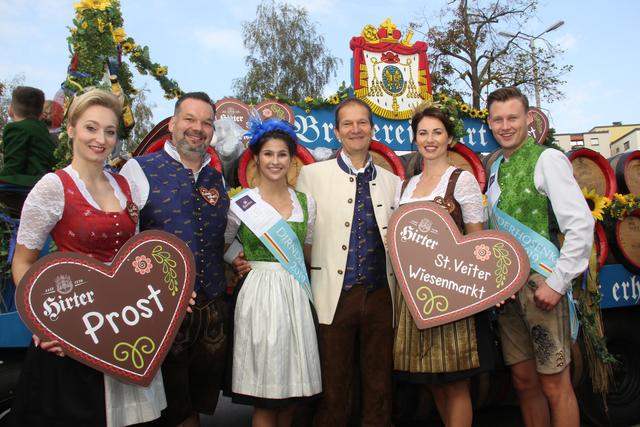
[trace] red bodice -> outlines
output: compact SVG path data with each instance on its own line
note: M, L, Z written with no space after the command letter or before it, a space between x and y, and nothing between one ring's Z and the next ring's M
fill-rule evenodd
M86 254L102 262L110 262L123 244L135 234L136 225L129 214L127 209L117 212L106 212L95 208L85 199L73 180L65 171L59 170L55 172L63 183L65 203L62 218L51 231L51 235L59 250ZM125 178L119 175L112 175L128 200L128 204L132 203L130 188Z

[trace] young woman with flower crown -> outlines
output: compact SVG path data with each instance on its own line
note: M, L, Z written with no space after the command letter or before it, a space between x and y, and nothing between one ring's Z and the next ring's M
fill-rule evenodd
M476 374L493 368L492 336L486 312L444 325L422 330L417 328L402 296L398 290L394 344L394 368L396 377L399 381L428 386L434 397L439 414L447 427L472 426L472 407L469 390L469 379ZM447 150L463 132L462 121L452 112L446 111L446 107L435 105L420 107L414 115L411 123L415 143L423 161L423 172L413 177L407 182L400 200L400 204L418 201L436 201L448 210L461 232L471 233L482 229L485 218L485 211L479 186L474 176L449 164Z
M237 294L234 321L231 391L233 402L254 405L252 426L290 426L296 404L318 395L322 389L316 330L308 280L302 254L309 256L315 218L315 202L303 193L294 191L287 182L287 174L296 150L297 136L289 123L277 120L262 122L254 119L250 124L250 144L259 176L259 183L255 188L243 191L232 199L225 239L228 244L237 236L242 243L245 256L252 267ZM261 233L265 223L273 224L279 230L266 236ZM288 229L288 237L277 240Z
M121 102L112 94L98 90L92 90L74 99L69 109L67 132L72 141L73 159L69 166L44 176L29 193L23 208L12 267L14 282L18 283L37 258L50 233L59 250L84 253L106 263L111 261L119 249L136 231L138 212L129 184L123 176L109 174L102 167L117 143L118 122L121 112ZM166 405L162 378L159 372L148 388L126 384L65 356L57 341L44 341L34 334L33 345L28 349L9 422L17 426L122 426L150 421L160 416L160 412Z

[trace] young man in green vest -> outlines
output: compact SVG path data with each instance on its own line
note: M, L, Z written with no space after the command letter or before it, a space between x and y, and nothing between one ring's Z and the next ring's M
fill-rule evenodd
M489 128L504 151L492 168L487 194L490 210L492 227L509 232L519 240L529 255L532 270L528 283L519 291L516 300L507 304L498 319L505 362L511 369L513 384L517 391L526 426L579 426L579 410L571 382L569 369L572 333L577 332L572 327L571 282L587 268L593 240L594 221L579 187L572 174L571 164L562 152L539 145L528 134L528 127L532 120L527 99L515 86L496 90L487 99ZM561 231L565 237L561 249L556 236Z

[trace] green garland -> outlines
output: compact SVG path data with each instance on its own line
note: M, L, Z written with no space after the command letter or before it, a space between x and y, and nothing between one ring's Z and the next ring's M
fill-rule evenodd
M140 73L151 75L157 80L164 91L167 99L179 97L182 93L176 81L167 77L168 68L151 60L148 46L139 46L132 37L127 35L123 27L123 20L119 0L84 0L74 5L76 14L68 41L69 45L72 50L72 63L70 68L75 68L75 73L80 75L69 74L64 86L73 93L82 88L98 85L103 79L107 58L118 58L121 53L126 55ZM119 65L118 80L126 96L136 95L137 91L133 86L133 77L127 64L123 62Z
M151 60L148 46L139 46L132 37L127 35L123 27L123 21L119 0L83 0L73 5L76 12L73 22L73 26L69 28L70 34L67 39L71 55L71 62L68 69L67 77L62 86L65 91L65 108L67 108L73 96L94 87L116 91L104 78L109 62L111 71L116 70L117 79L125 99L129 99L138 92L133 86L133 76L127 63L120 60L122 55L126 56L139 73L153 76L161 86L167 99L173 99L183 94L177 82L167 77L168 68ZM60 143L55 153L61 167L69 163L71 156L71 150L66 132L62 132L59 139Z
M308 113L313 109L328 108L334 107L349 96L349 91L350 87L347 87L345 82L342 82L336 93L326 98L313 98L308 96L302 101L295 101L286 96L269 92L266 96L267 99L272 99L281 102L290 106L297 106L303 109Z
M308 96L302 101L295 101L288 97L280 94L268 93L266 98L275 100L291 106L297 106L304 109L307 114L316 109L334 107L349 96L349 93L353 91L352 87L347 87L344 81L336 93L326 98L313 98ZM454 117L454 122L464 117L476 119L480 119L486 122L488 111L487 109L477 110L472 108L467 104L444 93L440 93L433 96L434 104L439 108L443 108L451 113L450 116Z

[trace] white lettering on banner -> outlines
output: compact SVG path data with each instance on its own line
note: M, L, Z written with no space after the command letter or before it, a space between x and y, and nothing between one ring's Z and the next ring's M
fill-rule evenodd
M316 118L312 116L305 116L295 115L296 132L301 142L312 143L316 141L320 137L320 132L317 126L318 122ZM315 136L313 138L309 138L308 134L306 133L311 130Z
M484 122L477 131L475 128L467 128L466 130L468 137L466 141L463 137L462 140L463 144L470 147L475 146L479 142L483 147L488 145L488 142L485 137L486 132ZM474 137L475 133L479 135L479 141L474 141Z
M485 138L484 136L486 132L486 130L484 126L484 124L482 124L478 133L480 134L480 143L482 146L486 146L488 143Z
M309 148L324 147L336 149L340 146L334 134L334 118L332 112L322 111L317 116L310 113L295 114L295 125L300 141ZM412 151L416 149L412 147L413 133L410 124L412 120L393 120L375 117L372 134L372 138L396 151ZM485 122L479 119L464 119L465 127L465 133L460 139L461 143L475 151L489 152L499 148L488 129Z
M324 139L327 144L328 144L333 140L333 136L334 134L332 131L334 127L335 126L331 123L326 122L322 124L323 129L324 133Z
M470 146L474 146L475 145L475 141L473 139L473 134L475 134L476 130L472 128L468 128L467 130L468 138L469 136L468 143Z
M617 302L619 302L621 298L625 301L631 300L636 304L640 299L640 282L636 280L636 276L632 275L630 283L626 281L621 284L617 282L612 286L612 293L613 299ZM622 295L619 294L620 290L622 290ZM632 290L629 294L629 287Z
M405 140L401 137L401 135L404 131L405 130L403 126L402 125L398 125L395 129L395 138L397 143L402 144L403 144Z
M131 326L137 325L141 317L148 319L152 317L154 311L148 305L152 299L154 301L159 312L163 312L164 309L158 297L161 291L153 288L150 284L147 287L150 292L147 298L141 298L135 303L135 307L128 305L122 308L121 313L116 312L112 312L105 315L96 311L87 312L82 318L85 328L85 335L90 335L95 345L100 342L96 333L104 324L105 317L109 325L115 334L119 334L120 330L114 319L120 317L126 325Z
M391 132L393 128L393 126L389 125L383 125L384 135L384 141L390 144L392 141L391 136Z
M242 123L243 121L243 117L241 116L231 115L222 113L220 117L223 119L225 118L229 118L233 120L235 122Z

